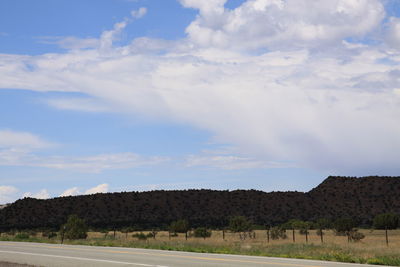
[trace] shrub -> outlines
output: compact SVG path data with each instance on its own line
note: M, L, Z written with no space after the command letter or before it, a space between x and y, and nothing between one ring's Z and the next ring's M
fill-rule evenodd
M280 239L285 239L287 238L286 231L286 230L280 227L273 227L272 229L271 227L270 233L271 239L275 240Z
M231 218L229 224L229 228L232 232L237 233L239 233L239 236L241 240L247 239L246 238L248 234L250 238L251 237L251 233L253 229L253 225L252 224L246 217L242 216L236 216Z
M66 224L61 227L61 234L64 234L66 239L86 239L88 229L84 221L85 220L80 219L77 215L70 215Z
M153 229L153 230L146 235L149 237L150 239L150 237L154 239L155 239L158 232L158 231Z
M335 234L340 236L341 235L348 235L351 230L355 227L355 223L352 219L348 218L340 218L342 219L337 219L334 223Z
M140 240L147 240L148 236L149 238L149 234L151 235L151 233L148 234L147 235L142 232L138 233L136 233L131 236L137 238Z
M357 242L366 237L365 236L363 233L358 232L358 230L356 229L354 229L349 232L349 239L354 242Z
M17 239L29 239L29 237L30 237L28 233L22 232L15 235L16 240Z
M42 237L45 237L49 239L53 238L57 236L57 233L56 233L52 231L45 231L42 233Z
M196 228L194 232L194 236L200 238L204 238L204 239L211 236L211 231L208 230L204 227L198 227L200 228Z
M53 232L50 232L47 237L50 239L53 238L57 237L57 233Z

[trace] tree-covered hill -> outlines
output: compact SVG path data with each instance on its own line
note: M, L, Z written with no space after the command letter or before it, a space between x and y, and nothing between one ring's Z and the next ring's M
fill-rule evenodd
M76 214L80 217L85 219L89 226L114 229L129 226L134 226L144 228L162 228L179 219L187 219L192 226L225 227L231 216L242 215L247 217L256 224L263 225L272 225L285 222L290 219L313 220L320 218L326 218L335 219L341 217L349 217L356 218L360 224L369 225L376 214L387 212L400 213L400 177L328 177L325 181L309 192L265 192L253 190L220 191L212 190L195 190L132 192L111 193L65 197L43 200L24 198L0 210L0 230L48 227L57 228L66 221L69 214Z

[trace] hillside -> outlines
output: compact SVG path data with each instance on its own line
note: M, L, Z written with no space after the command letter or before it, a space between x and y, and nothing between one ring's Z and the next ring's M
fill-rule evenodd
M112 193L65 197L43 200L28 198L22 199L0 210L0 230L48 227L57 228L66 221L68 215L75 214L85 219L88 224L93 227L107 227L111 229L127 226L135 226L143 228L158 227L166 227L172 221L179 219L188 219L192 226L200 226L221 227L226 226L230 216L243 215L249 218L255 223L260 225L281 223L293 218L305 220L314 220L320 218L328 218L349 217L356 218L360 224L370 224L372 218L377 214L384 212L391 212L400 213L400 177L329 177L310 192L273 192L269 193L253 190L220 191L212 190L196 190L133 192Z

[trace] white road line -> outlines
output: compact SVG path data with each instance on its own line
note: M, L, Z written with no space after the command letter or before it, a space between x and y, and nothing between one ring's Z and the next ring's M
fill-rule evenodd
M142 266L153 267L166 267L168 266L152 265L140 263L136 263L126 262L116 261L106 260L87 258L77 257L65 256L55 255L45 254L33 253L14 251L1 251L0 249L0 253L18 254L27 255L41 256L48 257L60 258L71 259L79 260L92 261L110 263L128 265Z

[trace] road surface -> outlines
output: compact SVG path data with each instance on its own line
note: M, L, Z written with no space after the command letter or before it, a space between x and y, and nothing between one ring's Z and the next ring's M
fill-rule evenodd
M157 250L129 248L66 245L35 243L11 242L0 242L0 262L11 262L38 266L61 267L79 266L90 267L121 266L166 267L213 267L217 266L228 267L252 267L256 266L299 267L356 267L361 266L365 267L369 265L352 264L307 260L265 257L231 255L181 252Z

